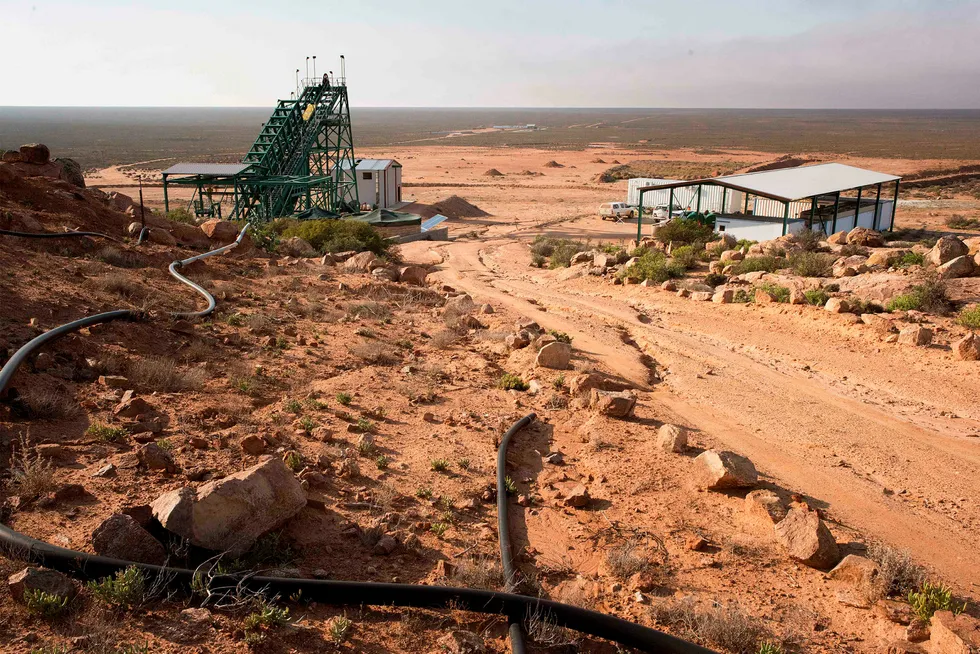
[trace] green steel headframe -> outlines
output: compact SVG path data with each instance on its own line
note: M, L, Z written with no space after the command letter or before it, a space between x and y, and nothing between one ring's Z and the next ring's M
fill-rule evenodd
M211 211L214 205L220 209L221 199L216 204L212 197L231 198L232 210L226 217L234 220L265 221L315 207L336 213L356 212L359 207L355 170L354 150L346 81L344 77L334 78L325 75L321 78L304 80L304 86L296 99L280 101L241 163L249 166L234 176L193 176L164 179L165 201L167 185L191 186L196 189L192 204L196 211Z

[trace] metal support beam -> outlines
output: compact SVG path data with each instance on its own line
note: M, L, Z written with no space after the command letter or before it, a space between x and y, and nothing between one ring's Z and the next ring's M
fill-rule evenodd
M746 191L745 195L745 199L743 213L744 215L748 215L749 194Z
M169 211L168 184L167 177L168 177L165 173L163 176L163 191L165 207L165 214L170 212Z
M724 214L726 209L727 191L727 187L723 187L723 192L720 213Z
M840 192L838 191L835 195L835 199L833 216L832 221L832 232L836 234L836 228L839 211L840 199Z
M672 219L673 208L674 196L674 190L672 187L669 192L669 199L667 212L668 220Z
M701 210L701 197L702 185L698 185L697 190L697 201L696 210L699 214Z
M809 225L809 229L813 229L813 223L816 216L817 204L817 196L813 196L811 199L811 208ZM822 232L822 225L821 230Z
M637 246L639 246L641 238L642 216L643 214L643 198L645 191L640 190L639 195L639 201L637 223L637 229L636 242Z
M859 218L861 205L860 205L862 194L863 187L859 187L857 190L857 198L855 212L855 225L857 225Z
M899 192L900 180L895 180L895 189L893 201L893 205L891 221L889 228L889 231L893 231L895 226L897 209L897 204L899 196Z
M877 186L876 200L874 212L872 225L872 229L877 230L879 214L880 210L880 200L882 185L880 182Z
M784 210L782 230L782 235L786 235L787 231L788 224L789 210L789 202L784 202Z

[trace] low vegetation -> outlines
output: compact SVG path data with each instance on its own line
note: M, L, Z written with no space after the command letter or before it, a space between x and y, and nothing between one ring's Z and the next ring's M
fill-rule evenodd
M970 329L976 330L980 330L980 305L977 305L961 310L957 317L957 323Z
M28 436L22 436L19 440L11 460L11 476L8 483L11 490L22 498L31 499L39 497L54 490L57 485L54 478L54 472L51 463L43 459L30 442Z
M804 291L804 296L808 304L814 306L824 306L830 298L830 296L824 289L812 289Z
M677 635L700 644L721 649L738 654L756 654L760 652L779 652L782 648L776 649L766 628L758 622L736 603L722 604L718 603L700 610L692 599L686 598L679 600L669 600L653 607L651 613L657 624L668 626Z
M714 240L714 230L712 226L702 224L695 220L677 218L668 223L657 228L654 232L654 238L661 243L667 244L672 242L676 245L691 245L697 243L703 244Z
M529 386L520 376L512 373L503 374L498 383L498 387L504 390L511 390L524 391L528 390Z
M945 282L935 277L925 277L921 283L913 287L906 293L892 298L886 305L887 311L900 311L919 310L934 313L944 313L949 310L951 304Z
M960 214L954 214L945 220L946 226L953 229L980 229L980 218L969 218Z
M137 566L130 566L123 570L118 571L114 577L107 577L101 580L89 582L87 588L97 600L113 608L123 610L132 610L145 602L147 594L147 577Z
M763 283L758 288L772 295L776 302L781 303L787 303L790 301L791 291L789 288L771 283Z
M254 644L264 641L271 630L283 626L288 622L289 614L288 608L275 606L274 604L262 601L258 601L255 609L244 618L243 625L247 644Z
M298 237L306 241L316 250L322 253L352 251L370 251L377 255L390 257L394 255L393 242L385 237L375 228L364 222L349 220L309 220L279 219L272 224L272 229L282 239Z
M653 249L645 249L633 264L621 271L621 277L639 281L648 280L657 283L661 283L670 279L682 278L687 270L681 265L675 262L669 261L663 252Z
M961 605L954 602L951 590L942 584L925 581L916 591L910 591L907 598L913 612L920 621L928 622L937 611L950 611L957 615L966 609L966 603Z
M732 271L734 275L739 275L754 272L763 272L772 273L787 266L787 260L783 258L769 255L748 257L741 261L734 263Z
M61 596L46 592L40 589L25 589L23 599L25 606L30 613L45 619L52 619L60 617L67 612L69 600L68 596Z
M835 256L816 252L806 251L805 252L795 253L788 258L788 263L794 274L805 277L826 277L830 275L834 264Z

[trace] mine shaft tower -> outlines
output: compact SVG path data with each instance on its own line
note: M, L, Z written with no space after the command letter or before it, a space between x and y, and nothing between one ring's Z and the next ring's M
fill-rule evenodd
M181 163L163 171L165 209L169 211L169 186L195 188L191 204L196 215L262 222L312 209L338 214L356 212L359 206L355 173L354 150L343 56L340 76L309 77L301 80L294 98L280 101L240 164L213 164ZM231 207L222 213L222 205L230 201Z

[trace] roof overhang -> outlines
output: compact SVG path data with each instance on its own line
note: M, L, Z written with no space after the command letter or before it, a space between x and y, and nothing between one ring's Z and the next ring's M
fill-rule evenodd
M164 176L179 175L214 176L218 176L222 177L238 175L250 167L250 164L235 163L231 164L185 162L176 164L161 172Z

